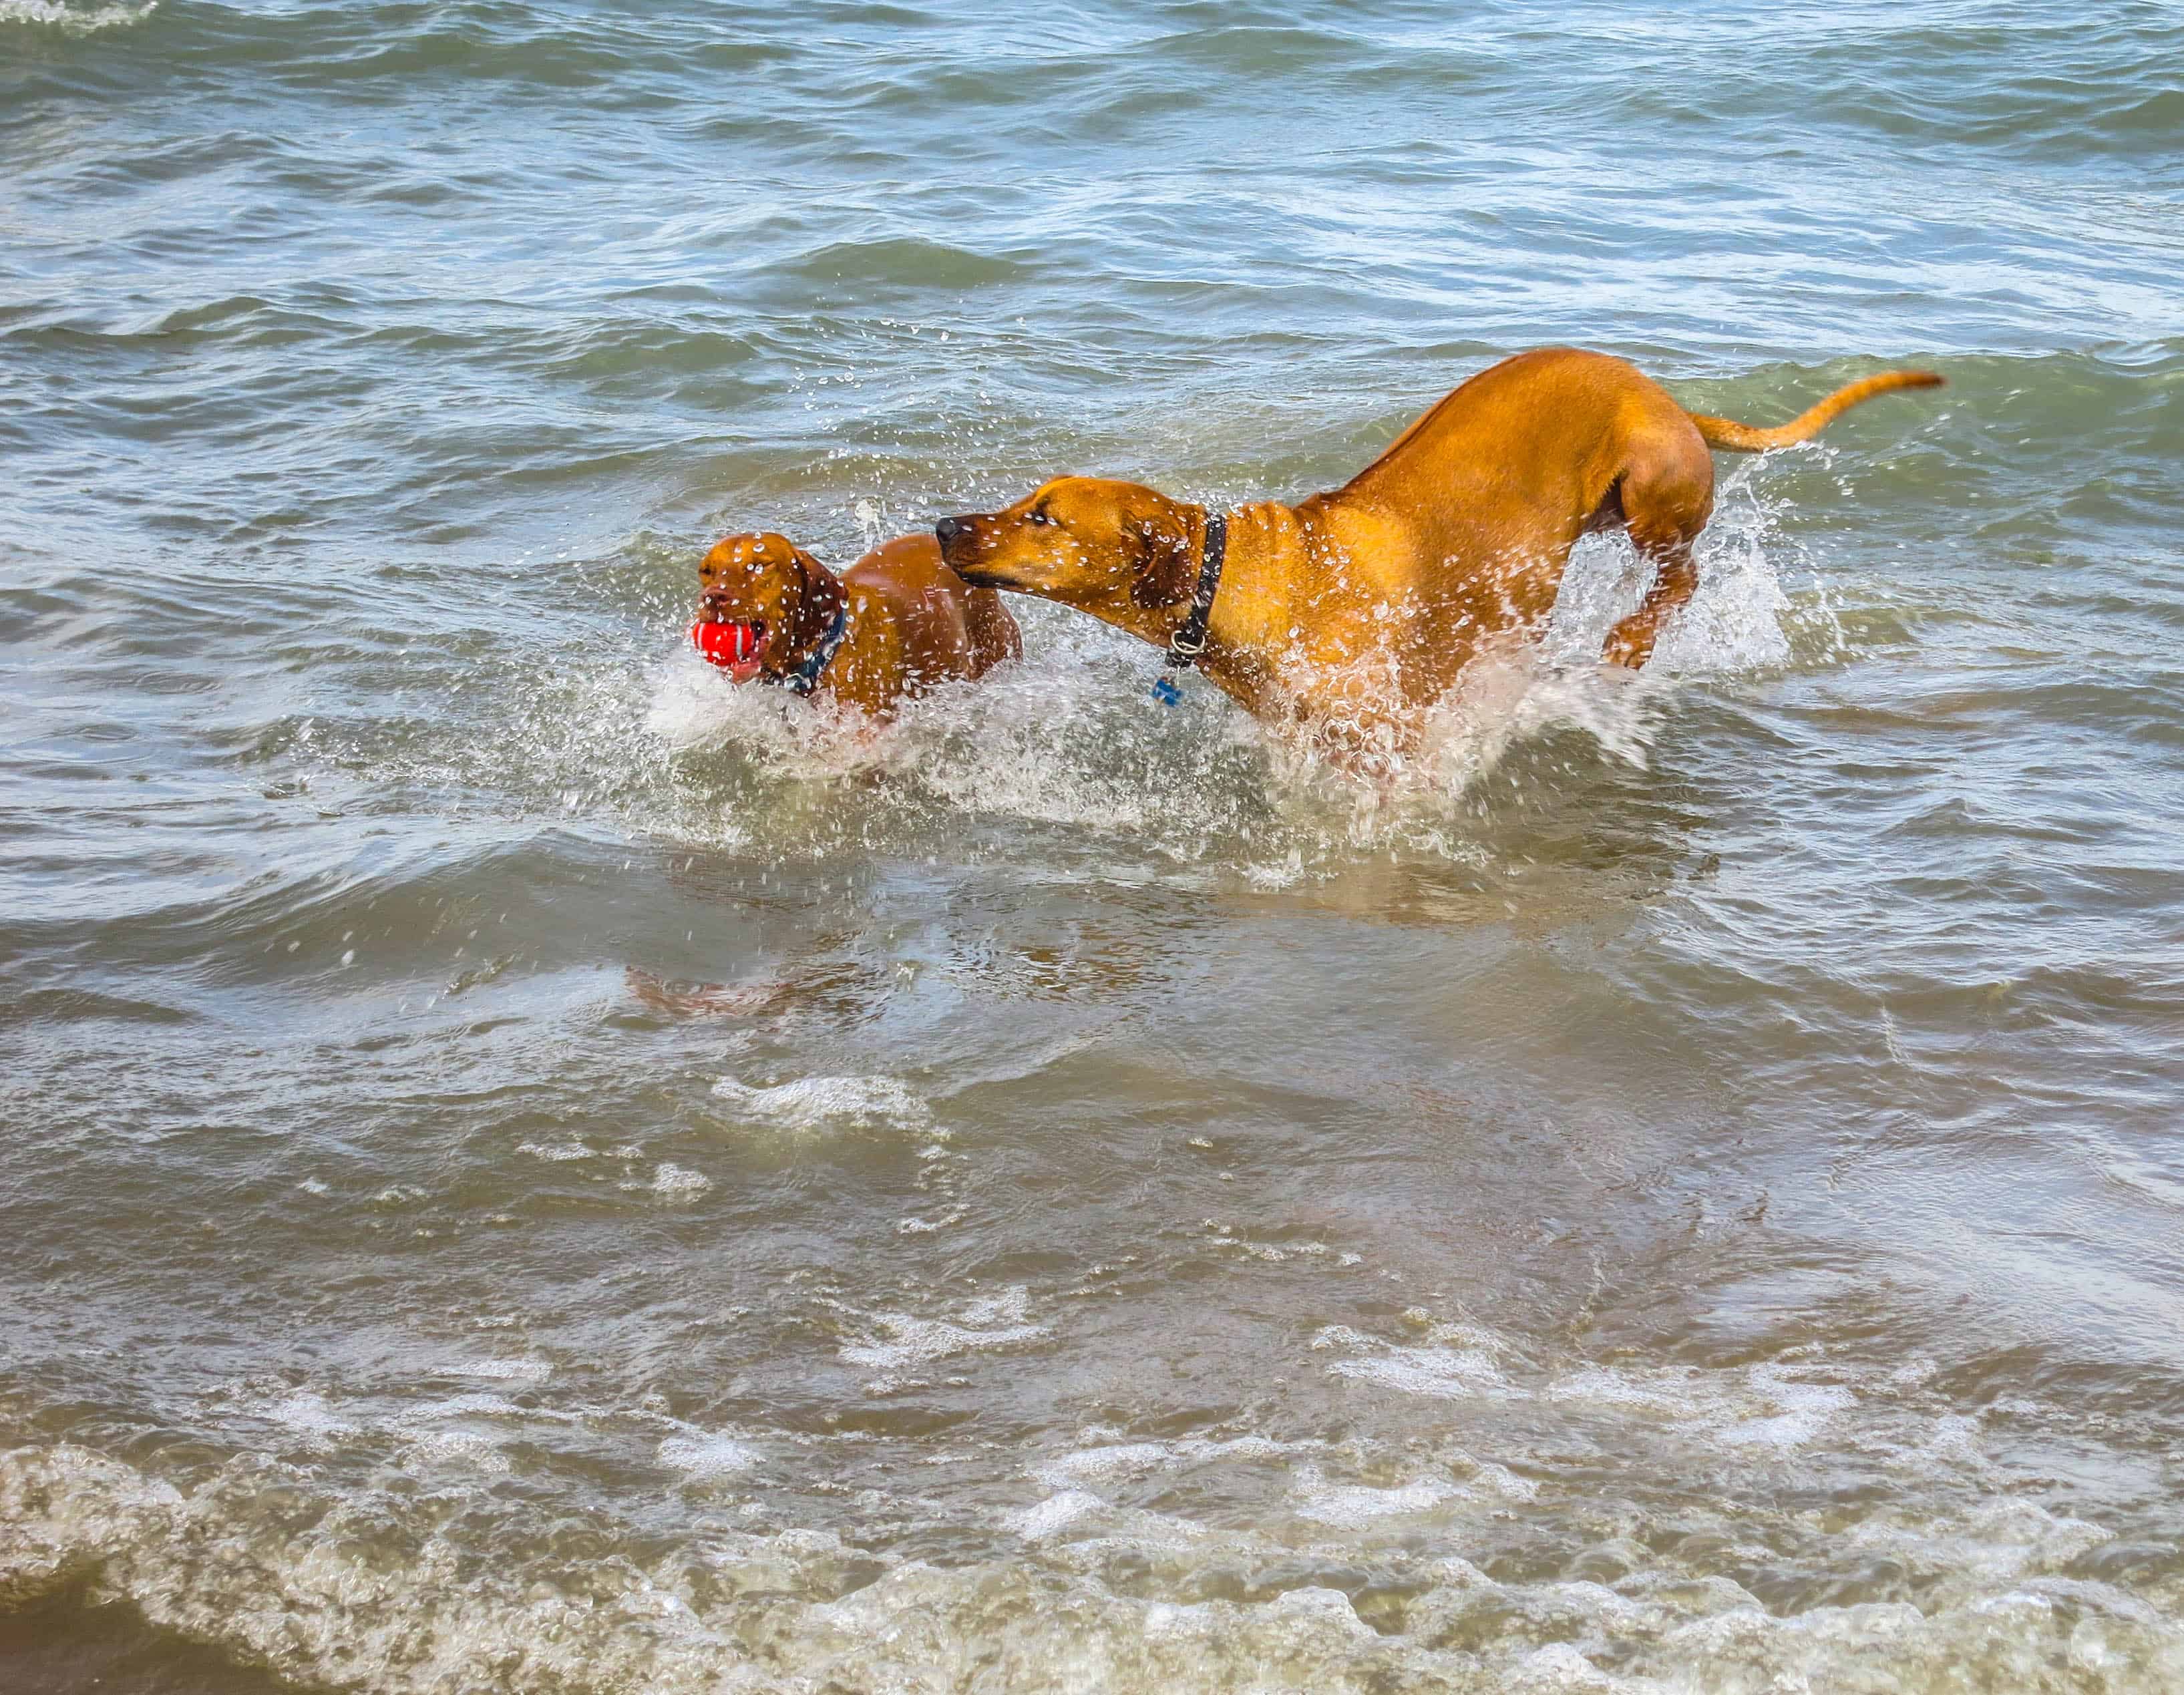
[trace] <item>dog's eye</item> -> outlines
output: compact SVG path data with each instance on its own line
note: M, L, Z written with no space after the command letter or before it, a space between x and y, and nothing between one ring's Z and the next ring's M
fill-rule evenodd
M1050 525L1053 521L1047 512L1042 509L1033 509L1028 515L1029 522L1039 525Z

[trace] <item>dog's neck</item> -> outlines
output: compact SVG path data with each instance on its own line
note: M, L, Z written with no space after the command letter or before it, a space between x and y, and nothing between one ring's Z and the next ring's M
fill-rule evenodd
M1268 566L1300 527L1301 514L1280 503L1264 500L1231 509L1225 515L1226 538L1219 583L1195 668L1251 711L1261 710L1272 688L1276 658L1262 638L1273 611L1268 604ZM1158 648L1167 649L1189 622L1205 558L1207 509L1173 502L1182 545L1178 550L1184 566L1173 573L1170 593L1149 607L1124 588L1070 604Z
M833 633L850 608L846 585L816 560L803 564L806 590L800 596L783 638L779 664L769 666L768 681L785 683L800 676ZM816 680L815 677L805 680L806 691Z
M1208 644L1211 615L1219 591L1226 552L1227 528L1225 516L1201 508L1198 569L1190 583L1190 597L1182 621L1170 637L1166 660L1167 669L1191 669Z

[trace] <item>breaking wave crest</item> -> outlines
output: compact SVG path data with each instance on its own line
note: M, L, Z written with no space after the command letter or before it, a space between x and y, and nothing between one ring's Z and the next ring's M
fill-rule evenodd
M2011 1495L1981 1454L1980 1419L1925 1409L1917 1363L1877 1377L1797 1357L1735 1369L1582 1365L1542 1375L1493 1331L1422 1322L1401 1341L1331 1326L1311 1342L1328 1375L1400 1399L1533 1409L1562 1436L1507 1464L1443 1442L1426 1447L1251 1433L1156 1436L1095 1426L1060 1450L1034 1445L983 1490L990 1522L959 1540L990 1555L933 1562L933 1503L864 1486L854 1529L783 1523L774 1486L796 1464L811 1488L869 1463L853 1430L822 1438L558 1403L537 1384L412 1403L393 1416L292 1387L230 1398L231 1408L278 1433L274 1446L170 1476L64 1441L0 1452L0 1609L126 1601L160 1629L306 1683L389 1695L484 1686L588 1692L1081 1687L1118 1691L1594 1691L1604 1695L1859 1686L2148 1695L2184 1679L2184 1643L2163 1578L2137 1581L2147 1552L2059 1506ZM967 1356L1055 1343L1020 1286L939 1317L844 1312L842 1359L884 1376L866 1394L896 1393L903 1369L943 1373ZM556 1454L621 1437L651 1455L666 1509L561 1506L550 1529L492 1491L512 1472L543 1482ZM1619 1520L1586 1513L1591 1442L1715 1452L1711 1483ZM1811 1509L1780 1510L1834 1455L1869 1455L1878 1476L1918 1475L1953 1486L1916 1511L1869 1488ZM1555 1525L1559 1555L1542 1566L1518 1520ZM944 1431L925 1453L927 1469L961 1462ZM1490 1443L1478 1419L1456 1414L1449 1435ZM1207 1504L1256 1489L1248 1514ZM1829 1576L1849 1567L1854 1599Z

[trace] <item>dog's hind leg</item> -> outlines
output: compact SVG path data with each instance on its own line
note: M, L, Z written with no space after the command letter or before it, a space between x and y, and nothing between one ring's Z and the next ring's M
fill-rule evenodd
M1692 549L1712 511L1713 477L1711 460L1694 432L1691 452L1676 449L1635 461L1620 481L1620 499L1626 530L1639 555L1654 566L1654 575L1639 608L1613 626L1604 644L1603 659L1636 670L1650 658L1665 619L1691 599L1699 580Z

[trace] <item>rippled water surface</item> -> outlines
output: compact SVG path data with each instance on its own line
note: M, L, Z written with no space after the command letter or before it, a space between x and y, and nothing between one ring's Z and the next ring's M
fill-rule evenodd
M2164 5L1061 6L0 2L0 1686L64 1692L1215 1691L2157 1692L2184 1687L2184 21ZM1627 354L1694 407L1769 423L1881 364L1931 365L1949 388L1874 402L1807 449L1721 465L1702 594L1635 686L1585 662L1637 581L1621 544L1581 549L1544 650L1474 677L1402 781L1371 791L1273 746L1201 682L1173 713L1145 699L1156 655L1056 607L1026 605L1026 660L864 740L705 670L681 638L700 547L728 528L779 528L832 560L1068 469L1136 477L1203 501L1295 495L1342 482L1439 393L1507 350L1554 341Z

